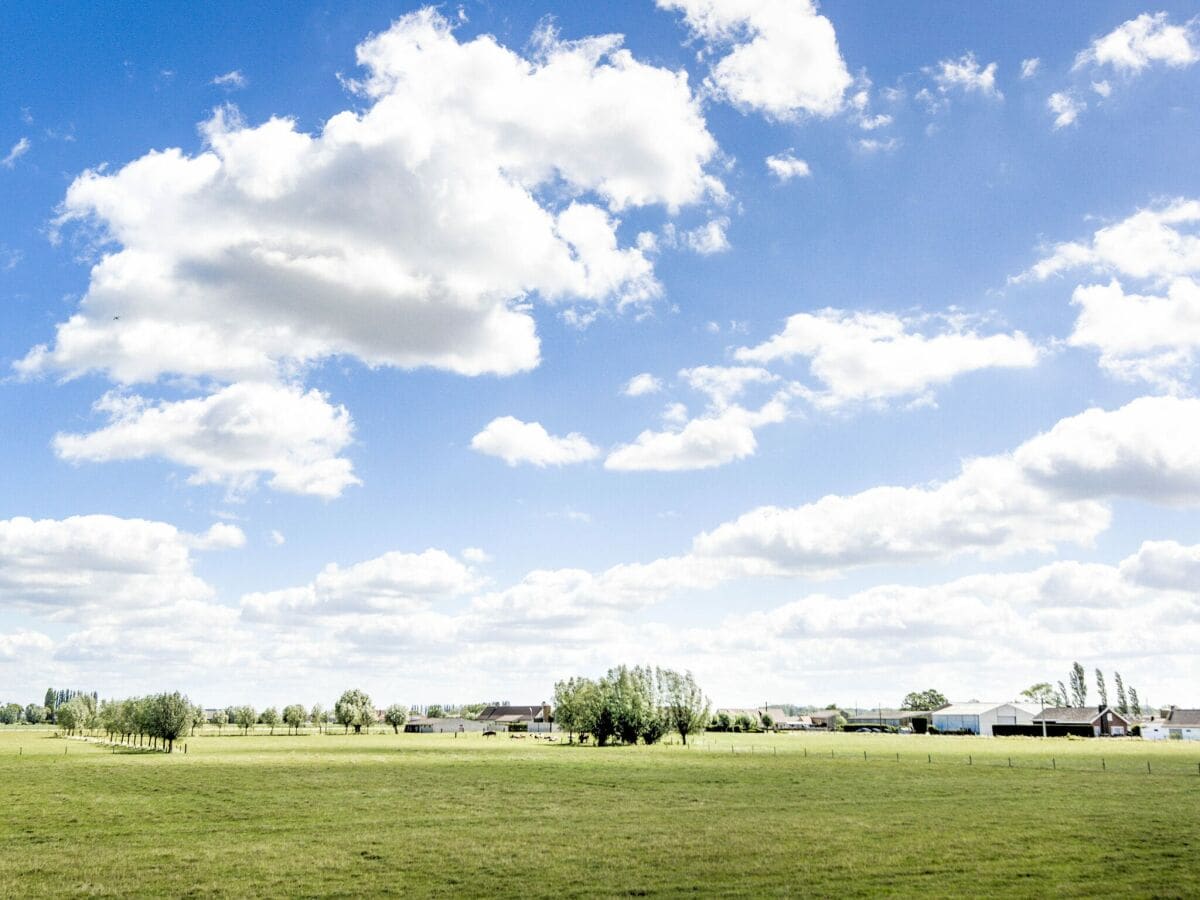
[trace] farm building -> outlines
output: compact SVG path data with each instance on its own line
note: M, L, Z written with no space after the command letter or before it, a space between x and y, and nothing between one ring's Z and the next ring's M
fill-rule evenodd
M516 729L531 731L551 731L553 720L552 708L547 704L543 703L538 705L517 706L507 705L496 705L485 707L477 717L478 721L496 726L503 726L500 730Z
M956 733L967 733L985 736L993 736L992 726L997 725L1013 725L1032 724L1034 715L1039 708L1023 704L1011 703L989 703L973 702L952 704L932 713L932 725L941 732Z
M835 728L837 719L843 715L841 711L837 709L826 709L807 714L814 728L825 728L831 730Z
M1085 735L1090 727L1092 736L1122 736L1127 735L1130 723L1126 717L1106 706L1101 705L1096 707L1045 708L1034 717L1033 724L1039 726L1044 722L1048 727L1057 726L1074 726L1081 730L1071 732Z
M479 733L488 730L507 730L504 728L495 728L493 723L459 717L438 717L432 718L420 716L414 716L405 723L404 728L405 733L437 733L468 732Z
M1151 740L1173 739L1178 740L1200 740L1200 709L1186 709L1172 708L1165 717L1149 722L1144 722L1141 726L1141 734L1144 739Z
M910 728L917 733L925 733L932 722L933 712L925 711L878 708L870 710L857 710L847 718L845 730L851 731L863 728Z

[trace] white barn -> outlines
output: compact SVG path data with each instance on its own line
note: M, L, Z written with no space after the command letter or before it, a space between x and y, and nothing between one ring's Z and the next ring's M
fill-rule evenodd
M992 726L998 724L1032 724L1034 715L1040 711L1040 707L1014 703L982 703L976 702L952 704L932 713L932 725L942 732L965 732L985 736L993 736Z

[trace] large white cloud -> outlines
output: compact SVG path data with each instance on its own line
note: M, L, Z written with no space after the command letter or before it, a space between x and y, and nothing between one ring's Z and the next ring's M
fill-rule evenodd
M552 435L538 422L524 422L512 416L503 416L492 420L484 429L472 438L471 445L477 452L502 458L510 467L525 463L541 467L552 465L557 466L583 462L596 458L601 451L581 434L574 432L562 437Z
M1111 411L1095 409L1065 419L1019 446L1013 453L967 460L956 477L933 485L878 487L847 496L832 495L795 507L759 507L696 537L692 552L705 557L733 557L761 561L783 572L828 573L866 565L944 559L967 553L987 557L1030 551L1048 552L1065 543L1088 545L1110 525L1109 499L1119 497L1172 506L1200 506L1200 400L1148 396Z
M712 53L725 53L713 64L707 84L712 94L742 109L759 111L778 120L791 120L805 114L829 116L843 110L845 93L853 81L841 56L832 22L817 13L817 5L811 0L655 0L660 8L681 11L691 32L704 41Z
M245 538L237 527L220 523L202 535L187 534L167 523L102 515L86 515L57 520L19 517L0 521L0 606L68 618L101 614L114 609L152 609L179 601L209 601L214 595L213 589L194 573L192 550L239 546Z
M855 402L883 401L900 397L928 399L930 390L968 372L1000 367L1026 368L1036 365L1040 352L1023 333L982 335L955 319L944 320L934 334L924 334L921 321L886 313L852 312L827 308L816 313L801 313L789 317L783 331L757 346L739 348L734 355L739 361L766 364L807 358L811 375L821 387L804 389L806 398L819 407L832 408Z
M704 169L717 150L684 74L640 63L612 36L561 44L546 36L529 60L485 37L459 43L446 20L428 8L404 17L357 48L367 76L355 85L368 106L334 115L317 134L303 133L286 117L249 127L230 109L219 110L203 127L207 147L194 157L176 149L152 152L112 172L97 168L76 179L67 192L60 223L86 221L111 248L92 270L91 283L77 313L60 326L53 346L35 349L20 366L22 372L103 370L120 382L146 381L168 372L234 379L263 378L282 365L347 354L372 365L433 366L465 374L512 373L538 364L538 341L525 297L619 304L644 302L659 292L649 259L638 246L621 246L613 212L657 203L672 208L700 201L721 187ZM582 199L596 194L605 206Z
M1090 239L1055 244L1046 255L1028 270L1009 280L1014 282L1041 281L1062 273L1080 269L1097 273L1115 273L1133 278L1165 282L1177 276L1200 274L1200 236L1194 233L1200 222L1200 199L1177 198L1169 202L1141 209L1124 219L1096 230Z
M1100 37L1076 56L1075 69L1090 65L1107 66L1128 74L1136 74L1156 62L1175 68L1190 66L1200 59L1200 43L1197 39L1194 21L1181 25L1170 24L1166 12L1144 13L1123 23L1111 32Z
M335 616L357 613L385 613L406 614L426 609L433 603L462 596L479 587L483 583L471 566L438 549L429 549L421 553L390 552L378 557L343 568L335 564L328 564L311 583L295 588L248 594L242 598L243 617L252 621L287 621L315 616Z
M126 460L160 456L194 470L189 482L221 484L236 492L252 488L262 473L270 474L270 486L282 491L326 497L338 496L349 485L357 484L350 461L338 455L352 440L352 423L345 407L333 407L320 391L261 383L237 383L205 397L172 402L152 403L139 396L115 392L105 395L94 407L109 416L109 425L88 434L58 434L53 444L60 457L74 462Z
M1090 239L1059 243L1027 271L1009 280L1014 283L1041 281L1076 270L1110 276L1108 282L1077 285L1071 298L1080 311L1068 344L1098 350L1102 369L1125 380L1145 380L1172 392L1182 391L1189 379L1200 340L1200 237L1195 232L1200 219L1200 201L1182 198L1140 210L1129 217L1096 230ZM1148 293L1129 292L1116 276L1147 285Z
M1080 497L1126 496L1171 506L1195 506L1200 504L1200 400L1168 397L1142 397L1116 410L1091 409L1058 422L1052 429L1025 442L1014 454L1015 461L1029 477L1065 496Z
M1028 481L1012 462L1003 458L982 458L965 463L959 475L941 485L906 487L878 487L848 496L831 495L797 507L762 506L695 538L694 552L703 556L752 558L767 561L782 571L826 573L867 565L942 559L965 553L994 556L1025 551L1050 551L1063 542L1088 544L1109 525L1110 515L1105 505L1089 500L1067 501Z

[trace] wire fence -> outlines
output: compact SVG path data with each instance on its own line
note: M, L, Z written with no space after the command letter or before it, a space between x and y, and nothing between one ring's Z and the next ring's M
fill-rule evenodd
M771 758L779 761L818 764L822 762L903 765L934 767L960 767L1123 775L1190 777L1200 779L1200 752L1194 759L1157 754L1152 757L1135 753L1100 755L1092 753L1065 754L1016 752L1011 754L990 752L978 753L960 753L926 750L905 752L890 750L849 750L806 745L785 747L781 753L779 744L737 743L705 739L689 740L687 747L702 753Z

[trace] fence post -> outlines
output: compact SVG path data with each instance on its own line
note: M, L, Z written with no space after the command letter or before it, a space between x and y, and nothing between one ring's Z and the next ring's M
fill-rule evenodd
M1102 771L1106 771L1106 766L1105 759L1103 758L1101 759L1102 767Z
M898 764L900 760L900 756L898 752L896 754L896 761Z
M930 765L932 761L931 757L931 754L927 754L927 761Z
M968 760L968 764L969 766L973 766L973 756L969 754Z
M1147 760L1147 773L1151 775L1151 764L1149 760Z
M1052 758L1052 769L1056 770L1056 762L1055 758Z
M867 759L867 751L865 750L863 751L864 761L868 760Z
M1008 759L1008 767L1011 768L1012 768L1012 760L1010 756Z

